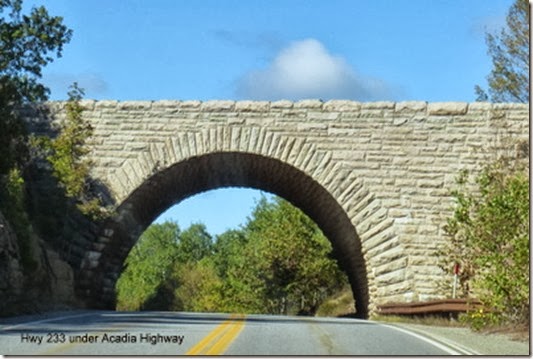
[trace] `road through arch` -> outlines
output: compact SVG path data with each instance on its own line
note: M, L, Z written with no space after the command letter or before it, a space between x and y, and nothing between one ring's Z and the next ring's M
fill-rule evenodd
M118 208L118 215L107 223L102 232L109 234L106 238L107 244L99 259L99 264L93 271L91 296L99 301L93 305L108 307L114 305L114 285L122 269L123 262L141 234L161 213L176 203L195 194L209 190L226 187L246 187L264 190L278 195L286 199L304 211L310 218L314 220L331 242L335 257L348 276L356 303L357 315L364 318L368 316L368 283L364 258L362 254L360 240L347 214L327 190L309 176L294 167L279 160L255 154L236 152L218 152L194 157L175 164L151 176L136 189Z

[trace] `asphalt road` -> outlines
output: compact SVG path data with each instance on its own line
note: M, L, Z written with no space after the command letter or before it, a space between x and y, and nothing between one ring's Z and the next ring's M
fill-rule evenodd
M13 318L0 322L0 354L7 355L223 355L454 355L473 354L465 350L451 347L409 330L374 322L351 319L216 314L169 312L138 312L82 311L66 313L59 313L42 316Z

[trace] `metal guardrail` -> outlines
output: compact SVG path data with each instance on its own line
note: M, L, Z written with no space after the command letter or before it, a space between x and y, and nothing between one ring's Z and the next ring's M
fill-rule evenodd
M419 315L442 314L450 313L451 314L463 313L479 309L483 307L480 301L476 299L443 299L441 300L435 300L422 302L404 303L390 303L377 306L377 313L381 315Z

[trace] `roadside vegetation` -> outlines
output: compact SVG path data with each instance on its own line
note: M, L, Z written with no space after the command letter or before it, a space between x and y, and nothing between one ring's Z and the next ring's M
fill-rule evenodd
M12 226L17 235L20 258L25 272L30 274L36 267L35 253L31 250L36 246L32 226L32 217L28 210L28 195L30 191L27 181L29 166L32 162L30 141L21 115L19 111L21 107L48 100L49 90L39 82L43 67L62 54L63 46L70 41L72 33L63 23L63 18L49 15L44 7L33 8L29 14L22 14L22 0L6 0L0 2L0 163L0 210Z
M324 300L318 308L316 312L316 316L321 317L349 317L353 315L354 309L354 302L352 290L350 286L346 285L342 290L336 292Z
M476 330L499 325L528 326L530 318L530 303L529 286L530 262L529 211L530 207L529 188L529 141L517 141L506 129L505 122L498 113L493 113L493 123L501 129L498 139L486 148L486 160L477 173L462 172L458 175L457 186L452 193L456 203L453 215L448 221L445 230L450 240L447 246L439 254L442 259L442 268L451 274L455 264L460 264L459 283L459 295L466 298L473 297L480 299L484 305L484 309L480 309L462 316L462 320ZM488 77L490 100L494 102L529 102L529 0L515 0L507 15L507 27L497 34L488 33L486 37L488 52L492 59L493 67ZM489 100L489 95L479 86L475 87L479 102Z
M529 0L515 0L508 12L506 19L506 27L502 29L499 33L486 33L486 40L488 53L492 60L492 68L490 73L487 77L488 87L488 92L478 85L474 86L478 101L529 103L529 67L530 51L529 23L530 15Z
M61 57L65 45L71 40L72 31L64 25L62 17L51 16L43 6L32 8L28 14L23 13L23 0L5 0L0 2L0 120L0 209L16 231L24 268L33 269L30 240L37 234L46 236L48 231L56 232L58 227L63 228L66 216L76 210L92 220L104 218L105 214L101 202L91 191L90 169L92 164L84 157L89 151L87 143L92 133L91 127L83 118L83 108L80 103L84 91L74 82L65 103L66 117L58 129L49 128L49 134L38 137L28 134L21 109L33 107L36 116L50 116L39 104L49 99L49 89L40 82L43 68L57 57Z
M134 310L147 309L278 314L293 314L314 315L321 304L330 296L347 286L347 278L331 255L331 245L318 228L304 213L281 198L276 198L271 201L262 198L257 204L246 224L241 229L228 231L213 239L202 224L194 224L182 232L174 222L151 225L144 233L126 260L126 267L117 283L117 309L122 310ZM349 298L345 304L350 305L352 312L354 307L353 298Z
M84 94L83 89L79 88L76 82L70 88L65 106L66 117L59 125L59 130L57 136L53 138L47 136L31 137L30 140L34 153L38 153L45 165L62 190L65 198L68 202L68 207L73 207L87 217L95 221L103 219L108 215L101 200L95 193L90 175L92 163L86 156L89 152L88 142L93 132L93 128L83 117L84 108L80 103ZM74 208L68 208L69 212Z
M455 262L461 265L460 277L460 295L467 298L476 297L481 300L485 308L468 314L463 318L476 329L491 325L529 322L529 205L529 162L526 155L511 157L503 155L486 165L477 176L473 177L464 172L458 178L458 187L453 193L457 204L453 217L449 219L445 230L450 239L448 246L441 252L441 258L447 258L442 267L450 270Z
M0 315L32 312L46 307L52 281L55 275L49 267L46 251L50 248L61 254L69 251L70 240L85 223L103 218L106 213L102 208L101 203L92 193L89 174L91 164L83 158L88 151L87 142L91 135L90 128L83 118L80 102L83 91L74 84L66 102L66 120L57 128L42 129L47 133L40 138L28 133L24 119L30 109L36 117L49 118L50 114L41 104L49 99L50 90L41 83L42 71L45 66L62 55L63 47L71 40L72 31L64 25L62 17L50 15L44 6L34 7L26 11L21 0L2 0L0 4L0 211L15 233L16 243L10 244L16 250L8 254L19 262L22 277L18 281L20 287L5 299L0 310ZM7 260L1 263L3 271L11 258L3 257ZM5 275L19 275L11 273L9 268ZM44 299L39 303L38 297Z

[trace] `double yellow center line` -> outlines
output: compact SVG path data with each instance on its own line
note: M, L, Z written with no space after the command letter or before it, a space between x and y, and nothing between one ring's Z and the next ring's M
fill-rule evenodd
M221 355L238 336L244 327L245 323L245 316L241 314L232 314L230 318L219 325L185 354L188 355Z

